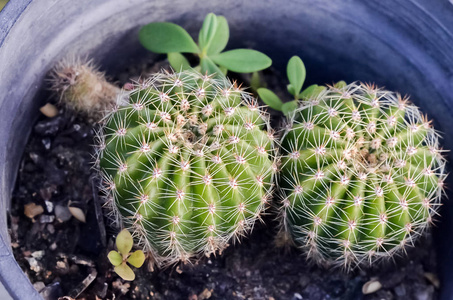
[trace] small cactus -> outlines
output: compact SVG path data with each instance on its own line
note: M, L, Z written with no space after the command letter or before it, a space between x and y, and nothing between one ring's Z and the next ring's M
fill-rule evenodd
M107 81L103 72L98 71L92 61L86 61L80 58L71 58L60 61L52 70L50 74L50 90L54 92L60 103L75 111L96 119L100 119L106 111L111 109L114 104L120 89Z
M281 141L282 155L279 187L282 198L280 208L283 236L303 248L317 263L340 265L349 270L363 263L390 256L397 251L410 244L428 228L437 212L441 199L445 177L445 160L441 155L438 140L439 134L432 128L431 123L417 108L399 95L370 85L342 82L327 88L312 86L305 92L300 107L291 114Z
M105 123L99 137L100 143L98 157L103 177L103 187L111 204L119 219L131 232L143 249L148 252L159 266L165 266L180 261L188 261L200 254L208 255L224 249L230 240L244 234L251 229L265 207L270 195L274 174L273 136L268 123L268 117L262 113L255 99L225 79L215 79L192 70L178 73L158 73L143 83L136 86L129 94L129 103L119 107L106 116Z

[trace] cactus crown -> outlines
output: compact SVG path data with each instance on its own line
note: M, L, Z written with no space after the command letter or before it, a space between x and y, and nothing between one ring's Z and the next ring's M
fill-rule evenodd
M263 114L254 99L226 79L217 79L192 71L186 71L179 73L157 73L130 92L128 103L111 112L105 119L105 124L99 136L99 161L104 183L104 190L118 217L133 232L136 239L152 256L159 265L167 265L181 260L186 261L198 254L208 254L224 249L231 238L239 236L250 230L268 201L274 173L273 138L268 122L268 117Z
M355 83L347 85L341 82L334 86L318 90L309 97L305 97L300 106L291 116L282 139L282 162L279 186L282 197L280 211L283 229L294 242L306 250L310 256L319 262L333 262L348 269L364 262L386 257L412 243L430 224L439 207L445 178L445 160L440 153L437 133L416 107L397 94L368 85Z

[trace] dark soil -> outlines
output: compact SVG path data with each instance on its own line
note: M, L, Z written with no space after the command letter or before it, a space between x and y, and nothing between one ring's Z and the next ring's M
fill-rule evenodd
M436 273L436 258L431 235L424 236L413 248L408 249L408 254L368 270L358 270L351 274L345 274L339 270L329 270L310 265L296 248L287 252L274 246L276 229L272 214L265 217L266 225L258 224L252 235L240 244L232 245L221 256L205 258L193 266L186 265L150 272L147 265L136 271L136 281L126 283L114 273L107 259L107 252L113 249L115 229L110 227L107 220L103 218L91 163L92 146L94 133L92 127L80 117L62 109L59 115L51 119L42 116L35 125L24 154L20 168L11 208L10 230L15 257L30 280L45 299L57 299L64 296L80 299L252 299L311 299L415 299L420 300L437 299L438 280ZM367 295L362 294L362 286L370 280L379 281L382 286L377 292ZM23 209L32 203L41 206L44 211L33 218L26 217ZM80 207L87 219L84 223L72 217L68 209L69 201L73 207Z

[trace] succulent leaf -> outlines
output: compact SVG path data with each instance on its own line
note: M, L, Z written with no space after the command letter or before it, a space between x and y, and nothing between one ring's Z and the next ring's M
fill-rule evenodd
M201 29L199 33L199 37L198 42L200 49L207 52L207 49L211 43L212 40L215 35L217 28L218 23L216 15L212 13L209 13L205 18Z
M249 73L262 70L267 68L271 66L272 60L266 55L258 51L250 49L235 49L211 56L212 61L219 65L226 67L229 70L240 73Z
M133 271L127 264L123 262L123 263L118 266L115 266L114 271L123 279L128 281L132 281L135 279L135 275Z
M289 80L292 87L292 90L288 89L292 95L297 97L299 94L301 90L306 77L306 70L304 64L301 59L297 56L293 56L289 61L287 65L287 76Z
M199 53L199 48L187 31L180 26L169 22L157 22L144 25L139 32L139 40L144 47L149 50L156 53L169 53L173 52L190 53Z
M133 240L132 236L128 230L127 229L123 229L118 235L116 239L116 245L119 252L120 253L124 256L128 255L131 250L133 246Z
M277 95L272 91L266 88L258 88L257 92L259 96L264 103L270 107L275 110L281 111L283 103Z
M215 33L210 43L207 48L207 55L212 55L217 54L224 50L228 42L229 38L229 28L228 23L225 17L221 16L217 16L217 25Z
M167 57L170 64L173 69L179 72L182 71L187 70L191 68L190 64L186 57L180 53L176 52L172 52L167 54Z
M121 254L116 251L113 250L109 252L108 257L109 260L112 265L117 266L118 266L123 262L123 258Z
M137 268L140 268L143 264L145 260L145 256L143 251L142 250L138 250L131 254L127 260L128 263Z

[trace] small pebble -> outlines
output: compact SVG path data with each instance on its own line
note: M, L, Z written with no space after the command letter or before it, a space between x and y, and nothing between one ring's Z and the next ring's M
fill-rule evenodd
M41 113L50 118L51 118L55 117L58 113L58 109L53 104L49 103L46 104L40 108Z
M440 283L439 279L436 274L428 272L426 272L425 271L424 276L436 289L439 289L440 285Z
M71 212L69 210L66 206L60 205L56 205L55 208L55 215L58 221L62 223L68 221L72 216Z
M54 206L52 202L47 200L45 202L47 211L48 213L52 213Z
M209 299L212 295L212 290L210 290L206 288L205 288L202 293L201 292L198 296L198 300L200 300Z
M37 205L33 202L25 205L24 206L24 213L28 218L32 219L36 216L42 214L44 211L43 207L41 205Z
M56 265L57 269L65 270L68 269L68 265L67 262L63 261L57 261Z
M47 227L47 229L50 234L54 234L55 232L55 226L54 228L53 224L48 224Z
M364 284L362 288L362 292L364 295L373 293L381 289L382 285L379 281L375 280L370 280Z
M191 294L190 296L189 294L188 300L198 300L198 296L195 294Z
M53 242L49 248L51 248L49 249L53 251L57 249L57 245L54 241L54 244Z
M26 257L25 259L27 260L30 266L30 269L35 272L38 273L41 271L41 267L39 263L36 258L32 257Z
M434 290L434 286L433 288L432 286L428 288L423 290L416 290L414 293L414 300L432 300L433 298Z
M62 292L62 290L59 282L55 282L47 286L39 292L41 296L42 296L44 300L52 300L57 299L61 296Z
M48 138L44 138L43 140L42 138L42 143L46 150L49 150L51 147L51 140Z
M395 294L399 297L403 297L406 296L406 290L404 286L405 285L399 285L394 288L394 290Z
M85 223L86 221L86 219L84 211L80 208L76 206L72 206L76 203L71 203L71 201L68 205L68 208L70 212L75 218L81 222Z
M33 152L30 152L29 156L32 161L36 164L39 162L39 155Z
M41 215L39 219L39 222L42 223L52 223L54 221L55 217L54 215Z
M45 252L44 250L41 250L37 251L33 252L32 251L31 256L39 260L42 259L43 255L44 257Z
M117 290L118 290L124 295L128 293L129 292L130 284L126 282L124 284L121 279L118 279L112 283L112 287Z

